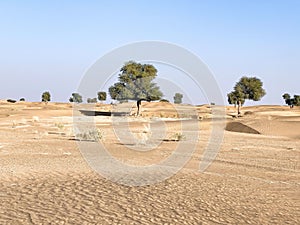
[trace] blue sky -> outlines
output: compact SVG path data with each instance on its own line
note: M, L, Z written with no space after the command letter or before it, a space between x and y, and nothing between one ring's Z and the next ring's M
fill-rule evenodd
M285 92L292 94L300 94L300 1L281 0L250 1L242 0L232 1L228 0L186 1L171 0L159 1L68 1L64 0L40 1L8 1L0 1L0 73L1 77L0 88L0 99L25 97L28 101L40 101L42 92L48 90L52 93L52 101L68 101L72 92L76 91L81 79L89 67L99 58L113 49L134 42L148 40L155 40L173 43L185 48L196 54L206 63L213 73L225 97L241 76L256 76L262 79L267 94L259 104L284 104L280 96ZM198 93L188 93L192 96Z

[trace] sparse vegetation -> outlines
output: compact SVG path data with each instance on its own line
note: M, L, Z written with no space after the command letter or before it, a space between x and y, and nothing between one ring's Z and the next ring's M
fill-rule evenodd
M165 117L165 114L161 112L159 115L162 119L163 118Z
M85 131L80 133L76 133L75 135L76 139L80 140L81 141L98 141L103 139L103 134L101 130L97 128L90 128L92 129L88 129Z
M186 137L181 133L177 132L171 135L170 136L167 140L170 141L181 141L186 140Z
M20 101L25 101L25 98L20 98L19 102Z
M55 125L58 129L62 130L64 128L64 124L62 123L55 123Z

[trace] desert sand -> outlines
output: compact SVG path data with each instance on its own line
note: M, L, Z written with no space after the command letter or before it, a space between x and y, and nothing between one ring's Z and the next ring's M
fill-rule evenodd
M111 155L118 160L131 165L142 166L155 164L169 157L179 143L192 143L189 136L179 139L181 121L188 128L198 124L200 134L197 138L195 151L186 165L176 174L155 184L138 186L123 185L93 171L81 153L78 143L85 141L77 139L73 127L73 106L67 103L34 103L26 102L10 103L0 101L0 200L0 224L300 224L300 107L290 109L286 106L255 106L242 108L243 117L235 118L236 112L235 107L226 107L226 113L223 140L217 156L204 172L199 172L199 166L212 131L212 107L207 105L194 107L187 105L178 106L177 111L171 103L143 103L141 116L134 117L135 104L126 103L132 115L126 117L133 139L120 140L112 128L113 120L109 117L95 117L96 126L101 132L100 142L109 150ZM136 151L136 148L146 148L143 140L154 134L157 141L155 148L150 151ZM115 106L98 103L94 110L109 111ZM156 136L159 132L160 124L164 124L164 132Z

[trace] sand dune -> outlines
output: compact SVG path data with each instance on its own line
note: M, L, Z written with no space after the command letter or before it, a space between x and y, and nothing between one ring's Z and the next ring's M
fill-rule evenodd
M259 133L263 135L272 136L277 136L286 137L294 139L300 139L300 107L296 107L292 109L286 106L258 106L254 107L246 107L243 109L244 113L243 117L235 120L235 122L238 122L255 130Z
M226 129L228 131L244 133L255 134L259 134L261 133L256 130L242 123L238 122L229 122L228 124L227 122Z
M217 157L205 172L199 172L199 162L207 160L203 154L208 142L212 131L211 106L205 105L196 107L185 105L174 106L168 103L142 103L142 117L130 116L126 123L116 122L122 127L127 123L134 137L154 137L161 142L152 151L136 151L133 147L143 148L143 144L125 143L120 142L112 127L112 119L105 117L95 118L96 127L103 133L102 142L113 157L127 164L142 166L158 163L169 157L180 143L191 145L195 124L199 125L200 132L195 151L189 161L179 173L156 184L137 187L118 184L94 172L82 156L72 128L72 105L63 103L10 103L0 101L0 205L0 224L300 224L300 200L299 196L300 180L300 108L291 109L284 106L266 106L244 107L242 117L238 118L231 117L236 113L234 107L226 107L227 124L222 143ZM170 141L173 134L180 134L182 125L187 128L186 139L181 142ZM113 110L114 106L97 104L95 110ZM201 119L189 118L196 111ZM136 108L133 103L130 109L135 112ZM144 177L147 181L156 177ZM135 174L127 174L128 179Z

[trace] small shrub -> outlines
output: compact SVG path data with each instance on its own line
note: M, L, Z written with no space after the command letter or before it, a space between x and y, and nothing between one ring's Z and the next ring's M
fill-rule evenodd
M61 130L64 128L64 124L60 123L56 123L55 126Z
M95 128L91 128L93 129L90 129L80 133L78 133L75 135L78 140L83 141L98 141L102 139L103 139L103 134L100 129Z
M16 100L11 99L7 99L7 102L12 103L16 103Z
M161 99L160 102L169 102L169 100L165 99Z
M17 126L17 122L15 121L16 120L12 121L12 128L15 128Z
M20 98L19 102L20 101L25 101L25 98Z
M179 141L186 140L186 137L181 133L178 132L173 134L169 137L169 139L167 140L172 141Z

